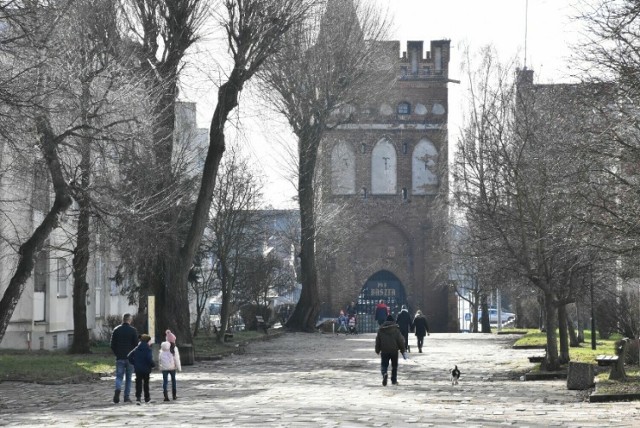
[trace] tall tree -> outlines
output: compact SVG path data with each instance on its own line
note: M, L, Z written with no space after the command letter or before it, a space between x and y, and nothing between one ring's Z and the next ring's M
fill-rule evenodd
M265 70L263 78L269 102L286 117L297 139L298 151L298 179L297 186L301 223L300 255L302 291L300 299L287 323L288 328L304 331L313 331L320 308L316 266L316 242L317 226L315 181L318 153L325 132L351 119L357 105L362 103L369 95L366 87L376 87L383 92L390 87L394 77L393 71L394 60L379 42L385 38L388 24L372 6L350 0L329 0L319 4L305 21L295 26L285 39L287 47L272 58Z
M488 48L483 51L477 73L470 72L470 105L468 118L459 142L454 172L456 201L464 213L467 223L472 225L473 240L482 244L483 258L491 266L512 272L510 276L526 278L528 285L537 288L544 298L546 320L547 348L546 368L553 370L569 359L566 337L566 322L558 323L558 314L563 317L563 308L581 292L579 279L597 259L597 253L590 251L591 228L575 221L576 216L586 208L576 193L590 167L577 157L575 147L583 138L577 125L588 119L588 112L576 105L581 90L580 86L534 86L528 70L520 71L517 84L513 80L513 69L498 64L494 50ZM559 356L556 330L560 326L561 351Z
M137 290L139 313L146 313L146 297L154 294L156 298L156 332L171 328L183 343L191 343L189 316L187 280L179 281L174 265L180 249L180 235L183 231L192 206L188 201L192 196L188 190L189 177L178 174L174 162L174 139L179 77L187 51L198 39L198 32L206 17L207 1L201 0L119 0L126 31L134 43L133 49L137 56L141 74L145 76L148 95L155 100L152 106L153 117L152 156L145 159L138 157L135 162L148 167L152 172L151 176L142 174L137 169L128 169L128 180L138 201L144 201L146 214L133 223L121 222L120 226L123 230L120 253L133 252L134 256L127 255L123 259L130 274L134 273L140 286ZM129 237L137 237L133 242Z
M218 341L224 341L224 334L227 330L229 318L235 307L234 295L237 287L237 283L241 280L240 269L245 266L241 262L257 249L262 250L259 246L260 241L255 234L256 210L259 205L261 196L259 182L249 169L249 162L237 153L237 149L233 149L228 152L229 156L221 163L218 174L218 184L212 204L213 217L209 223L212 240L207 242L207 250L216 260L218 278L220 282L221 292L221 327L217 334Z

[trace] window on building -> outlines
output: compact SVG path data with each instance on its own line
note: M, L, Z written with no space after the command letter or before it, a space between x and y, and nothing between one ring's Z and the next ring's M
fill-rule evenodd
M397 159L396 150L393 144L387 139L381 139L374 147L372 151L371 170L371 191L372 195L383 194L396 194L397 168Z
M118 269L118 264L115 262L110 262L109 265L109 277L108 277L110 285L110 296L114 296L118 295L118 278L119 274Z
M356 193L355 174L355 155L354 150L351 145L345 142L340 142L333 147L331 158L331 186L333 194L338 195L352 195Z
M64 258L57 258L57 297L67 297L67 286L68 274L67 263Z
M46 294L49 271L49 265L48 252L45 250L41 250L38 254L35 261L33 277L34 285L34 297L33 301L34 309L34 321L45 321L46 311L45 313L46 303Z
M437 169L438 153L432 142L426 139L422 139L416 146L413 151L412 160L412 195L419 195L433 194L437 191L436 187L438 183Z
M408 195L407 188L402 188L402 197L403 201L407 201L408 199Z
M400 102L397 107L397 113L401 115L406 115L410 114L411 110L410 105L408 102Z

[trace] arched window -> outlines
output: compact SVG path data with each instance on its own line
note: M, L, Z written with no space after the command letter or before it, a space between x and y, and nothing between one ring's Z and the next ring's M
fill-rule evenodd
M356 193L355 176L355 153L351 145L345 142L340 142L333 147L331 157L331 186L333 194L338 195L351 195Z
M438 153L433 143L426 139L422 139L414 149L412 159L412 194L417 195L421 195L432 194L436 192L438 183L438 178L436 169L438 161Z
M393 145L386 138L378 142L374 147L372 151L371 176L371 194L396 194L396 180L397 160L396 151Z
M407 102L400 102L397 107L397 113L403 115L407 115L411 113L411 107L409 103Z

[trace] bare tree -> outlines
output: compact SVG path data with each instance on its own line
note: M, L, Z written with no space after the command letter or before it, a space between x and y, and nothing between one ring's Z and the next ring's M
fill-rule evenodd
M585 33L585 42L576 47L575 61L581 79L591 86L599 88L601 94L587 98L594 113L602 117L601 123L584 126L590 137L590 144L580 148L581 154L593 164L592 173L585 196L590 202L590 208L585 214L583 220L590 223L599 234L599 247L617 259L617 287L599 291L607 295L600 296L602 301L620 302L621 306L613 313L620 314L620 320L612 325L630 325L625 320L627 311L621 304L638 292L637 258L640 251L640 228L637 221L640 211L639 183L637 178L640 159L640 123L637 104L640 99L639 73L640 67L640 55L637 42L640 35L640 19L637 2L630 0L611 1L607 0L581 3L579 18L589 31ZM640 330L636 327L634 332L626 329L626 334L640 335ZM603 325L608 324L609 315L601 320ZM637 301L630 306L638 307Z
M363 89L375 80L380 82L379 88L383 91L393 82L392 63L387 53L379 42L384 39L387 23L373 7L349 0L329 0L320 4L307 20L298 24L288 33L286 42L287 48L272 58L263 76L269 100L287 119L297 139L298 147L298 180L297 187L301 219L301 240L300 249L302 294L294 312L287 323L288 328L305 331L314 331L316 319L320 309L316 265L316 252L317 216L315 210L316 196L314 192L318 152L324 133L351 118L355 106L363 102L369 94Z
M9 13L0 19L6 27L2 34L9 36L2 41L5 63L10 73L8 91L15 95L8 103L12 115L7 117L13 126L9 129L3 128L1 137L15 160L22 160L27 170L12 172L20 174L37 169L42 160L46 162L49 178L42 177L39 189L40 205L37 209L45 214L42 222L20 246L16 271L8 286L0 303L1 324L0 337L2 337L34 265L34 259L46 243L53 230L64 225L61 216L71 206L73 199L82 199L80 190L83 184L75 172L83 168L78 164L78 147L82 147L89 135L99 138L123 120L119 113L114 114L106 100L111 94L109 83L102 85L103 90L92 94L82 91L90 88L90 78L81 83L85 72L101 74L99 47L94 53L91 64L84 62L87 58L74 49L78 43L69 44L71 34L66 25L80 9L74 2L36 2L16 2L2 11ZM76 341L88 341L85 304L86 292L86 263L77 263L78 289L74 295L74 314L79 336ZM74 41L82 40L85 47L105 35L96 30L79 36ZM33 143L29 141L37 140L42 157L32 150ZM49 204L50 188L52 184L55 197L53 204ZM80 62L86 67L77 67Z
M193 206L189 201L194 197L189 191L190 178L180 174L174 163L174 137L179 78L187 51L198 39L198 32L206 17L207 2L203 0L119 0L124 31L133 39L133 50L137 56L140 73L145 76L148 95L155 100L152 106L153 117L152 156L135 157L134 162L146 167L147 172L152 171L151 176L133 168L127 170L127 181L131 183L131 190L138 207L144 208L144 215L139 216L135 222L120 221L120 227L127 230L122 235L120 250L122 254L133 251L134 255L125 255L123 259L129 272L137 277L139 286L135 288L139 313L146 312L146 297L152 293L156 298L156 332L170 327L182 343L191 343L191 333L189 319L187 276L180 280L174 264L180 250L180 237L183 233ZM136 236L136 242L126 238Z
M520 72L518 84L513 81L513 69L497 64L495 52L486 48L481 56L481 64L476 75L470 73L470 114L460 139L454 172L456 201L465 213L466 221L472 225L473 240L482 244L483 262L512 276L526 278L528 285L537 288L544 298L546 320L547 348L546 368L553 369L569 359L564 307L582 292L580 279L598 259L598 253L591 250L592 227L576 221L577 215L585 210L585 203L575 194L590 168L576 156L575 146L584 138L577 125L587 119L588 112L575 104L584 88L579 86L533 85L527 70ZM556 327L560 328L560 357L558 353Z
M242 158L235 150L231 150L227 159L220 164L218 184L212 205L213 217L208 226L212 236L211 241L206 240L206 251L215 257L218 277L221 289L221 327L217 334L218 341L224 341L224 334L227 330L229 317L234 307L234 293L241 278L240 270L247 267L241 262L251 253L256 251L261 242L251 230L255 230L256 217L255 210L260 202L260 186L255 176L250 172L248 161Z

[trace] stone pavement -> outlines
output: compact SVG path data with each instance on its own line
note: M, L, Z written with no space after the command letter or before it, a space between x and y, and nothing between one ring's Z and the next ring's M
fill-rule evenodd
M0 426L81 426L118 427L129 425L140 427L176 426L291 427L421 427L541 426L574 427L637 426L640 419L640 402L620 403L585 403L583 393L566 390L566 380L536 381L520 381L520 375L533 366L526 360L531 351L510 348L516 337L507 335L449 334L433 334L425 339L425 353L410 352L408 361L400 360L399 386L382 387L378 358L374 352L374 335L338 336L327 334L290 333L268 341L252 343L243 355L234 355L218 361L198 362L178 374L178 401L162 402L161 373L153 372L151 383L152 402L138 406L134 404L112 404L113 377L87 384L41 385L12 382L0 383ZM447 372L455 363L462 372L459 385L451 386ZM415 337L411 336L412 350L416 350Z

